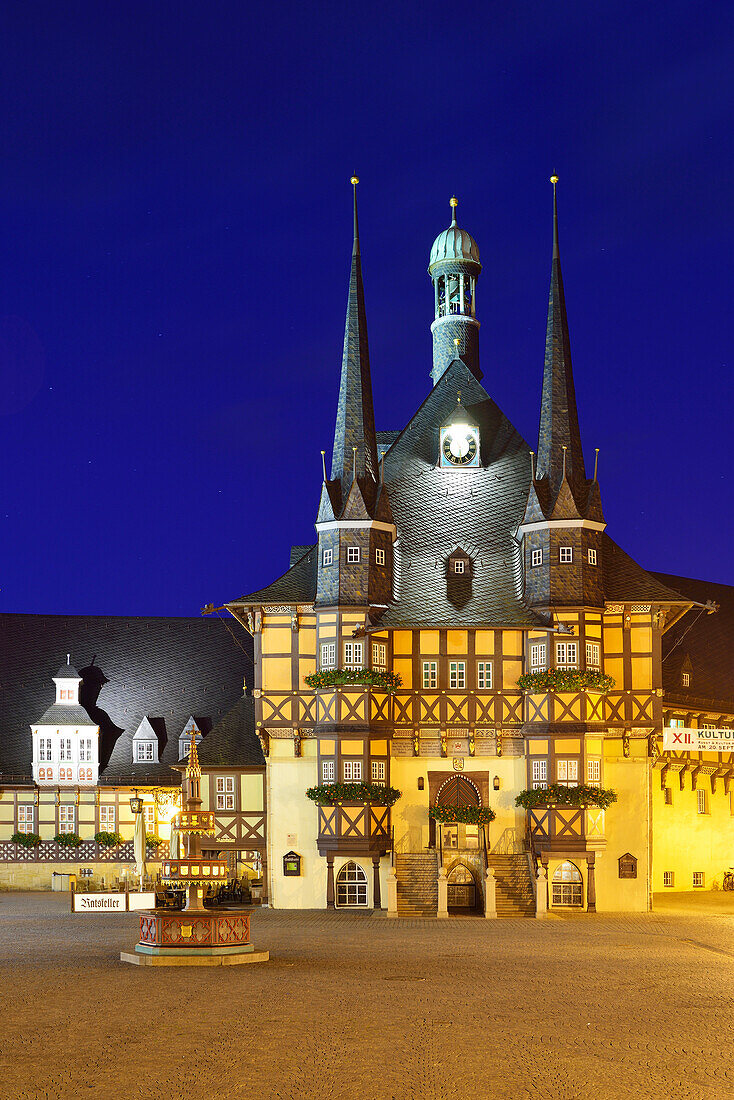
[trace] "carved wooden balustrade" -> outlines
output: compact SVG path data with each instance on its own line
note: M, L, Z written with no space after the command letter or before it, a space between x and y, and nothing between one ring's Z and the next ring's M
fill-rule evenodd
M390 808L366 802L343 801L332 806L319 805L318 846L320 854L384 855L390 850Z

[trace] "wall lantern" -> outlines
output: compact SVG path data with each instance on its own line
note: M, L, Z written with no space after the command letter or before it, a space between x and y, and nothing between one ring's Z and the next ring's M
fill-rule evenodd
M493 780L493 788L495 791L499 791L501 786L501 781L499 776L495 776Z
M143 809L143 799L136 795L129 799L131 811L135 814L141 813Z
M425 786L424 777L420 777L419 776L417 782L418 790L423 791Z

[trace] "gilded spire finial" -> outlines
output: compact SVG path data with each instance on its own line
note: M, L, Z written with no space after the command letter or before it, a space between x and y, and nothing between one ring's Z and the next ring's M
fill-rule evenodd
M196 734L199 732L194 724L191 730L191 745L188 758L186 773L188 778L200 778L201 772L196 745Z
M359 235L358 223L356 190L359 179L356 175L352 175L350 181L353 187L353 207L354 229L354 240L356 243L355 247L358 249Z
M456 217L456 208L458 205L458 199L456 196L452 196L449 201L450 206L452 209L452 226L457 224Z

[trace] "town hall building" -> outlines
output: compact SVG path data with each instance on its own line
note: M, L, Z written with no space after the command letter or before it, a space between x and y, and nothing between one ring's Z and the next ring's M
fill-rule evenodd
M324 459L313 545L291 547L289 568L269 585L192 620L0 615L0 886L48 886L53 868L104 878L132 860L132 800L143 799L153 870L172 841L170 826L193 733L202 767L202 806L217 816L210 854L228 858L231 875L248 877L262 900L278 908L377 908L396 916L543 916L547 911L648 911L657 893L721 888L734 858L734 587L647 572L614 541L606 525L597 459L584 452L575 395L553 176L552 257L544 364L538 364L539 432L532 444L525 441L483 385L480 361L480 251L474 238L457 223L457 199L451 198L451 224L436 237L429 254L432 344L431 389L402 430L376 429L354 177L353 245L333 447Z

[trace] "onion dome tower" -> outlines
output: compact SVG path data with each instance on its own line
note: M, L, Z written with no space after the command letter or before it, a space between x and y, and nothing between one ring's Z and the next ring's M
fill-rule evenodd
M460 357L479 381L483 377L479 365L479 322L476 317L476 285L481 269L478 246L472 236L458 226L456 218L457 198L453 197L449 200L452 211L451 225L437 236L431 248L428 271L434 286L434 320L431 326L433 341L433 363L431 375L434 386L452 361Z

